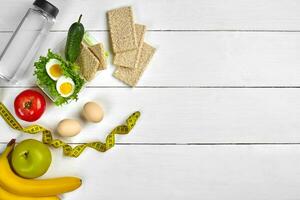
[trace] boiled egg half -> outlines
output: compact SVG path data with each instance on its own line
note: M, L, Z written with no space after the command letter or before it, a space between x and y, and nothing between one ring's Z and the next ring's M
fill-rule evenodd
M68 77L62 76L57 80L56 87L56 89L59 94L63 97L68 97L74 93L75 85L72 79Z
M51 59L47 62L46 67L47 74L51 77L49 78L53 79L55 81L57 81L62 75L61 62L59 60L55 59Z

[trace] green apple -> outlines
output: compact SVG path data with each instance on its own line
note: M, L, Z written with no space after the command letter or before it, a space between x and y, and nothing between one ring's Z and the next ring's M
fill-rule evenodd
M46 145L39 141L31 139L28 139L23 141L16 146L12 154L11 164L13 169L15 173L24 178L36 178L41 176L46 173L51 163L52 159L51 153L49 149Z

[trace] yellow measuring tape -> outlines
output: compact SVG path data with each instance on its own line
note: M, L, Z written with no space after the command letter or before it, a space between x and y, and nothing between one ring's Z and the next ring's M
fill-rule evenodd
M118 126L111 131L106 138L105 144L99 141L87 143L72 147L68 144L58 139L53 139L51 131L39 125L33 125L26 127L22 127L14 117L5 106L4 104L0 102L0 115L7 123L11 128L27 133L32 134L42 133L42 139L43 143L51 146L55 148L63 147L64 155L72 157L77 157L83 152L86 147L92 148L100 152L105 152L111 148L115 145L115 135L119 134L120 135L128 134L132 129L135 125L140 116L140 111L135 112L127 119L125 124Z

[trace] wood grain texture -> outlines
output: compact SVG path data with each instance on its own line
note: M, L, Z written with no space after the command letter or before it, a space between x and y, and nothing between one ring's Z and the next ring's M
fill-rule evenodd
M138 86L228 86L300 86L300 59L299 55L300 43L300 34L296 33L266 33L206 32L147 32L145 41L157 48L157 51L150 63ZM92 81L89 85L96 86L126 86L111 76L115 68L109 59L109 65L107 70L100 72L96 79ZM61 33L55 32L50 34L41 49L38 55L43 55L47 53L48 48L53 48L66 37L66 33ZM100 42L104 42L105 49L109 49L107 32L92 32L92 35L96 37ZM19 85L34 85L34 80L31 75L32 69ZM0 42L0 50L4 48L6 41L8 41L10 33L0 33L0 40L5 42Z
M200 197L211 200L227 199L262 200L270 199L283 200L298 199L299 195L300 174L298 170L300 166L299 158L300 154L299 145L293 146L280 145L276 146L136 146L132 146L119 146L104 154L99 154L95 151L89 150L80 157L76 159L62 157L60 151L53 150L53 162L48 172L44 178L69 175L83 177L83 186L79 189L63 196L63 200L102 199L131 199L135 200L142 199L148 200L155 199L173 199L177 200L188 199L196 200Z
M49 105L46 113L37 123L54 130L58 122L65 118L70 118L80 119L80 110L85 102L92 100L101 102L105 112L104 120L98 124L84 124L83 131L78 136L65 140L69 142L85 142L97 139L104 141L106 135L117 125L121 124L132 113L138 110L143 114L133 131L128 136L118 136L116 142L122 143L200 143L300 143L300 125L298 119L300 115L299 89L185 89L170 89L150 88L146 89L108 88L87 88L80 96L80 100L62 108ZM19 134L15 131L10 130L1 118L0 124L2 128L1 141L9 141L12 137L25 138L33 137L31 135ZM22 89L2 89L3 98L1 99L12 112L13 99ZM34 137L39 139L41 135Z
M63 200L100 199L160 199L180 200L184 199L227 200L291 200L299 199L300 175L299 171L300 139L299 126L300 106L300 59L299 55L300 45L300 1L290 0L162 0L123 0L115 1L93 0L49 0L59 7L61 11L52 30L37 56L45 54L48 48L53 48L66 37L67 28L82 14L85 26L108 49L107 25L105 15L108 10L124 6L133 6L136 22L147 25L146 41L157 48L157 52L136 89L124 88L123 84L112 77L114 68L111 64L92 81L82 93L79 101L61 108L53 107L48 100L48 110L38 123L54 130L57 123L64 118L80 118L80 109L85 102L92 100L101 102L105 112L104 120L99 124L85 124L82 133L75 137L63 140L70 143L75 143L99 139L104 141L106 134L117 125L123 123L127 116L138 109L143 113L140 120L130 134L125 136L117 136L117 146L105 153L101 153L88 149L77 159L63 157L61 150L52 150L53 163L44 178L69 175L82 177L84 181L83 186L77 191L63 195ZM0 52L3 48L33 0L0 0ZM0 98L13 112L13 100L18 93L27 88L35 85L31 68L17 86L0 83ZM41 139L40 135L25 135L12 130L0 118L0 153L4 148L4 144L14 137L19 141L28 138Z
M69 28L70 24L76 20L80 14L83 14L83 22L89 30L107 30L105 14L108 10L124 6L133 6L136 19L138 23L147 24L149 30L245 30L300 30L300 24L299 20L300 16L299 10L300 2L293 0L231 0L186 0L188 1L176 0L168 1L154 0L150 1L146 0L120 0L116 1L94 0L49 0L60 9L60 13L57 19L57 22L53 28L55 30L65 30ZM13 30L16 26L32 2L32 0L0 0L1 7L0 30Z

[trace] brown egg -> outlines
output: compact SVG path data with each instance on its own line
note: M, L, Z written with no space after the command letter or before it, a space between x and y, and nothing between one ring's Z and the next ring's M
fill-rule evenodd
M85 104L83 108L82 114L85 119L90 122L97 123L101 121L102 121L103 117L104 117L104 113L102 107L98 104L94 102L89 102Z
M65 119L61 121L60 121L57 127L57 130L58 134L64 137L71 137L76 135L80 133L81 129L81 125L79 121L78 120L70 119Z

